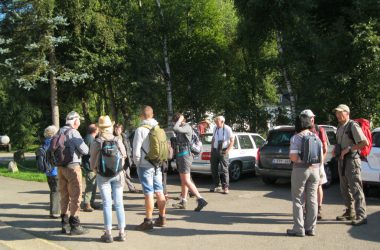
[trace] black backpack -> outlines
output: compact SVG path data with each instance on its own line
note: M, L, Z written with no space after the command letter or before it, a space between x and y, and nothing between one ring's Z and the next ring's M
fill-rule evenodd
M300 157L303 162L307 165L321 163L322 157L321 149L322 145L322 143L320 139L313 133L312 134L308 134L303 137L302 138L301 151L301 155Z
M39 171L44 173L49 172L54 168L48 160L47 157L48 146L42 145L40 148L39 147L35 153L36 157L36 161Z
M112 140L106 140L99 138L95 139L101 143L101 150L99 158L99 163L97 172L102 176L107 177L112 177L116 176L119 172L123 170L122 159L122 155L119 148L117 140L119 139L116 137Z

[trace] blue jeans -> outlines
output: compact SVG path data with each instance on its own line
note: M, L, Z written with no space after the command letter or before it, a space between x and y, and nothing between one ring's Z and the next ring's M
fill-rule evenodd
M123 201L124 177L124 171L122 171L114 177L104 177L98 174L97 175L97 184L100 191L101 196L103 204L104 226L105 230L112 230L112 198L114 201L114 205L118 221L118 230L125 228L125 214Z
M162 174L161 169L159 166L156 170L156 174L154 168L148 168L138 167L137 170L138 176L143 189L144 195L151 195L154 193L163 193Z

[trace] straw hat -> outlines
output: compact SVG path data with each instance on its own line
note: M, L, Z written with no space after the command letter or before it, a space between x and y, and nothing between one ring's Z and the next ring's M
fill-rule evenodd
M98 122L98 127L101 128L106 128L111 127L113 126L115 122L112 122L109 116L107 115L105 116L100 116Z

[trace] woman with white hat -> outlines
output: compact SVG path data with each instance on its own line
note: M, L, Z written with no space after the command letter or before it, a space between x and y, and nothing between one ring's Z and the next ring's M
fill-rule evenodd
M114 239L118 241L125 241L125 234L124 230L125 226L125 216L123 200L124 178L124 171L122 167L126 156L126 151L120 140L113 135L113 123L108 115L106 116L100 116L98 121L99 133L99 137L91 144L90 151L90 163L93 170L97 172L97 183L101 196L103 204L104 228L104 233L101 237L102 242L110 243L114 240L111 233L112 227L112 198L114 201L114 205L118 221L119 235ZM104 143L107 144L107 150L113 150L116 152L110 152L112 160L106 158ZM111 161L116 162L116 166L121 166L119 167L110 166Z

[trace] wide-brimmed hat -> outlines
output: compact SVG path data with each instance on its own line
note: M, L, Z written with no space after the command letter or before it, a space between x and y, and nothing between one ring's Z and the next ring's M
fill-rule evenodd
M115 122L111 121L110 117L107 115L105 116L101 116L99 117L97 126L100 128L104 128L111 127L113 126Z
M308 117L315 117L315 115L310 109L307 109L303 110L300 114L300 115L304 115Z
M343 112L344 111L348 113L350 113L350 110L348 106L344 104L342 104L338 105L335 109L334 107L333 112L339 111Z

